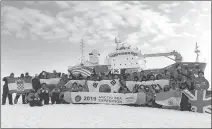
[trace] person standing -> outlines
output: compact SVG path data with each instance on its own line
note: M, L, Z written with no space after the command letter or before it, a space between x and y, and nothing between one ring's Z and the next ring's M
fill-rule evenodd
M27 83L31 83L32 85L32 75L31 77L27 71L25 74L25 82ZM28 102L26 98L29 93L29 92L25 94L25 100L27 104Z
M12 95L13 94L9 93L8 82L9 84L10 80L15 82L14 73L11 73L9 77L4 77L3 80L5 83L3 86L2 102L2 105L5 105L7 97L8 97L9 103L11 105L13 105L12 99Z
M35 91L36 93L37 91L37 90L41 88L41 85L40 80L37 74L36 74L34 78L32 80L32 84L33 88Z
M145 81L146 81L146 77L144 72L143 69L140 73L140 79L139 77L140 82Z
M200 90L207 90L209 88L209 84L208 80L206 80L204 76L204 72L200 71L198 73L198 77L194 79L195 87L195 89Z
M16 96L14 100L14 104L17 104L18 100L20 96L21 95L16 93ZM25 96L26 95L22 94L22 103L25 104L26 104ZM21 74L20 79L25 80L24 74Z
M181 99L180 106L180 110L183 111L189 111L190 110L189 107L190 109L189 104L189 99L183 92ZM188 85L187 78L184 76L182 76L182 80L179 86L180 90L188 89L189 87L189 83Z
M25 74L25 78L27 79L31 79L32 78L27 71Z

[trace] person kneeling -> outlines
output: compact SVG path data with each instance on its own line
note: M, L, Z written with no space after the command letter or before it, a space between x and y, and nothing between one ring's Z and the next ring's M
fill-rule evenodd
M79 85L78 88L78 92L89 92L88 88L85 86Z
M71 91L71 89L69 89L64 86L62 88L61 86L61 91L59 95L59 100L60 100L62 104L70 104L64 100L64 93L67 91Z
M44 85L43 84L42 88L40 88L37 92L40 98L40 101L43 102L44 100L44 104L47 105L49 104L49 89Z
M39 96L38 98L37 92L36 94L34 90L33 92L30 92L27 97L27 99L29 103L30 107L39 106L43 106L41 102Z

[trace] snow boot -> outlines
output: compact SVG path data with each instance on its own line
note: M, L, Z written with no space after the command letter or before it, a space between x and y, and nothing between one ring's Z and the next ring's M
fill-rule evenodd
M14 104L17 104L18 100L19 99L14 99Z

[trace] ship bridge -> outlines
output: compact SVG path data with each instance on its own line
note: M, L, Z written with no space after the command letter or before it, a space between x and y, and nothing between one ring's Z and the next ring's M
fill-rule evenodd
M107 64L111 65L111 69L145 69L145 61L141 53L142 52L138 50L140 49L135 49L125 43L121 42L116 42L116 50L108 55L109 56L108 60L109 63Z

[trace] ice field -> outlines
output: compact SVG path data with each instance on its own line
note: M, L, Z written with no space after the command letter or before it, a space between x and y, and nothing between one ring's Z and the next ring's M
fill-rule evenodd
M30 107L29 105L25 105L21 104L21 97L19 100L19 104L11 106L12 105L5 105L1 107L1 127L4 128L66 128L101 128L136 128L184 128L211 128L211 114L203 114L190 112L186 112L171 110L143 107L119 106L115 105L89 104L84 105L80 104L74 105L75 104L59 105L49 105L41 107Z

